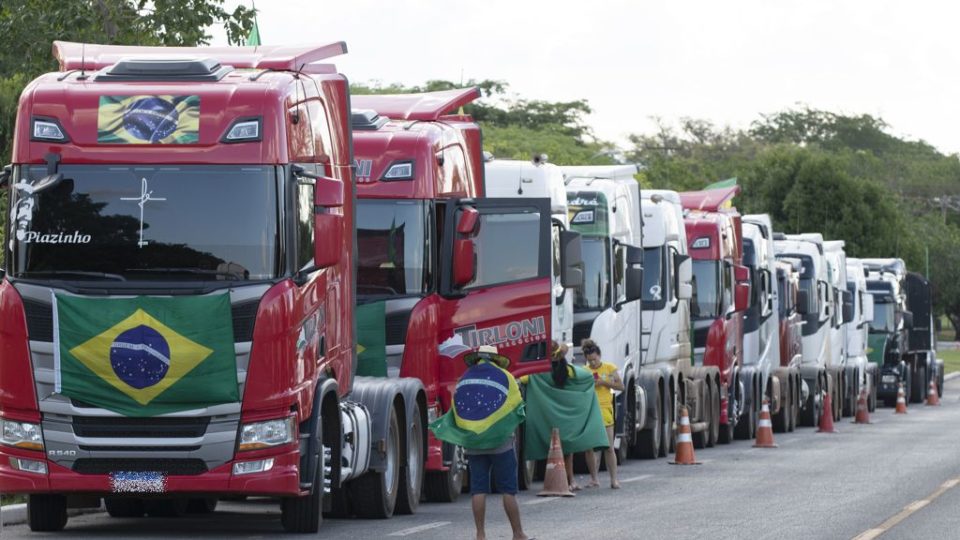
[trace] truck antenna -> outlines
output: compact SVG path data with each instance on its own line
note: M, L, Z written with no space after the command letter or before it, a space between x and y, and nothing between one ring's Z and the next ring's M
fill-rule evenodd
M87 78L84 72L85 66L85 43L81 43L81 61L80 74L76 80L84 80Z

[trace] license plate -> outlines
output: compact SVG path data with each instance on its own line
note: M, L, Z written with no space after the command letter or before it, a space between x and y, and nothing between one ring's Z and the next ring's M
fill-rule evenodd
M166 492L166 474L159 472L130 472L120 471L111 474L111 488L114 493L162 493Z

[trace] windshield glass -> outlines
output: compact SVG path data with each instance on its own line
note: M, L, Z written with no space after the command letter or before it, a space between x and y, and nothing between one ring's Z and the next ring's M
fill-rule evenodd
M693 293L690 306L692 317L700 319L709 318L715 318L720 314L721 301L719 285L719 265L718 261L700 260L694 260L692 265L693 271Z
M870 331L878 333L890 333L895 331L895 313L894 304L887 302L882 303L876 303L874 307L874 317L870 324Z
M609 270L607 241L602 238L583 237L582 242L582 257L584 265L584 280L583 287L576 290L574 307L577 312L605 309L609 305L610 289L610 274Z
M665 246L644 248L643 269L642 309L661 309L665 305L666 293L666 285L665 274L663 266Z
M279 270L278 257L277 178L273 166L177 166L61 165L62 181L33 194L28 186L17 189L11 206L13 274L18 277L31 278L132 280L259 280L277 277ZM36 183L47 174L45 165L22 169L17 182Z
M431 255L433 247L433 239L428 227L429 211L427 202L418 200L362 200L358 202L357 223L357 233L359 252L357 293L366 296L404 296L425 294L432 288Z

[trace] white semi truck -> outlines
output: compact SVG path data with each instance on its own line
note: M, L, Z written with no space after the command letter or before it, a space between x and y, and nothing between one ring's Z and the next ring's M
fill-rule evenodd
M861 260L856 258L847 258L847 290L852 299L853 319L846 327L846 338L847 366L855 369L857 375L858 389L858 395L866 389L869 412L875 411L877 400L877 386L879 374L879 365L870 362L867 355L868 349L869 325L873 318L873 295L868 292L866 280L867 272Z
M830 349L833 363L839 367L837 382L837 391L833 402L836 412L834 417L852 416L856 409L856 403L859 387L857 382L862 373L858 373L855 366L848 365L847 340L847 328L853 320L853 310L852 299L847 291L846 255L844 250L845 242L841 240L823 241L824 256L827 260L830 285L833 296L833 304L832 323L830 331Z

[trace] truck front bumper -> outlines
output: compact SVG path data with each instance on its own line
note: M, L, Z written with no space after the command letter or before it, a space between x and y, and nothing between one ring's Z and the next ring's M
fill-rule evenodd
M299 472L300 452L294 447L278 453L260 451L202 473L193 475L168 475L163 480L163 494L179 494L289 496L301 495ZM117 493L111 474L82 474L46 459L42 453L0 446L0 492L8 494L53 493L79 493L107 495ZM268 471L235 475L232 467L236 463L273 458L273 466ZM26 472L12 465L11 458L15 460L29 460L44 462L47 473ZM124 495L138 492L124 491Z

